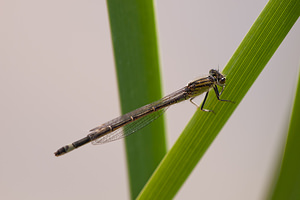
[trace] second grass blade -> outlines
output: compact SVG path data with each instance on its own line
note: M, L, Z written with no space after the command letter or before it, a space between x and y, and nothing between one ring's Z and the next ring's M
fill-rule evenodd
M115 60L122 111L123 115L124 114L137 108L161 98L161 89L158 51L155 22L154 9L152 1L140 1L130 0L126 1L118 0L107 0ZM138 133L126 138L126 147L131 196L134 200L145 184L165 154L166 152L166 138L165 140L163 117L161 117L150 125L144 128Z

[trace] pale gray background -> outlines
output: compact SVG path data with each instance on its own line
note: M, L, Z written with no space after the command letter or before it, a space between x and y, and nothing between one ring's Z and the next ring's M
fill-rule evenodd
M5 0L0 2L0 82L1 102L0 107L1 131L0 160L0 199L74 199L129 199L123 140L100 146L88 145L63 157L57 158L52 154L58 148L86 135L88 130L119 115L120 111L106 3L102 0L77 1L71 0L49 1L31 0L23 1L19 0L11 1ZM264 199L270 183L283 144L298 74L300 49L300 29L298 21L295 25L208 151L177 195L175 199L208 199L249 200ZM268 1L237 1L161 0L156 2L159 41L164 94L170 93L185 85L188 81L207 73L210 68L224 67L265 5ZM187 102L168 109L167 124L169 147L173 144L195 111L195 107Z

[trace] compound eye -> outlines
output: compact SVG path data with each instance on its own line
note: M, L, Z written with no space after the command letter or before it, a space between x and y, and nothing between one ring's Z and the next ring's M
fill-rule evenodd
M226 78L224 77L220 79L219 82L221 84L225 84Z

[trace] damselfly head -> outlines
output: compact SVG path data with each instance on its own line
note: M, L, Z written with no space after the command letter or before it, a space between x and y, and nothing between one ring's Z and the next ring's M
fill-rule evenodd
M223 86L224 84L225 86L226 78L226 77L217 70L215 69L211 69L209 72L210 75L214 78L217 83L217 85Z

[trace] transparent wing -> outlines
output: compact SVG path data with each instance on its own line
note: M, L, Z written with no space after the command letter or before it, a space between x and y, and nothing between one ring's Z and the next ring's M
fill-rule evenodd
M90 130L90 134L89 135L92 141L90 142L93 144L101 144L109 142L123 138L133 133L147 125L160 116L161 116L170 105L178 103L189 98L186 91L186 86L174 92L155 102L146 105L142 107L121 116L111 120L95 128ZM114 130L110 132L111 128Z
M97 139L92 141L91 143L94 145L102 144L120 139L125 137L135 132L144 127L162 115L168 107L166 107L157 111L145 116L130 123L120 128ZM92 129L91 132L95 131L95 129Z

